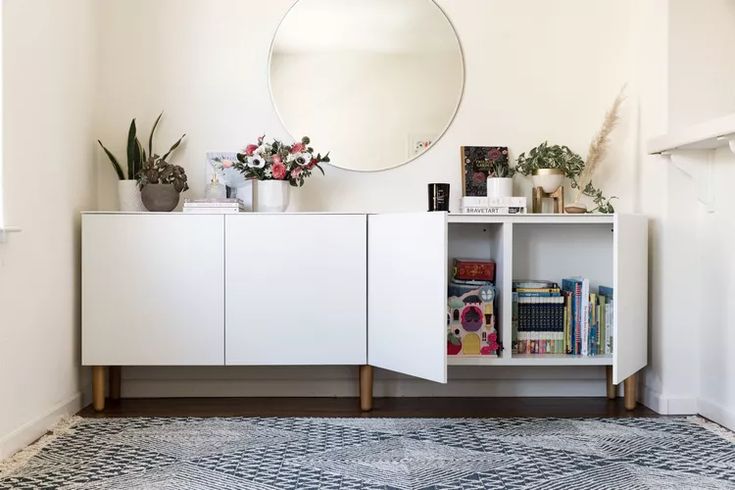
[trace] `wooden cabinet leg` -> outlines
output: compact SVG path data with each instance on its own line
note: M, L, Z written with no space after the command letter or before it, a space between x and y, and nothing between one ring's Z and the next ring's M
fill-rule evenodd
M121 396L121 366L111 366L108 368L109 376L109 398L112 400L119 400Z
M637 395L638 375L637 373L630 376L624 380L624 405L627 410L632 410L636 407L637 401Z
M613 370L612 366L606 366L606 376L607 398L613 400L617 398L617 388L615 384L613 384Z
M360 404L361 411L370 411L373 407L373 367L368 365L363 365L359 367Z
M102 366L94 366L92 369L92 381L93 403L93 407L96 411L100 411L104 410L105 400L105 368Z

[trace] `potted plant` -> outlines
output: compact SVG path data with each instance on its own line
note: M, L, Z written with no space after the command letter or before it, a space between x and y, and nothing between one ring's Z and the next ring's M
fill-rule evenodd
M140 176L145 163L153 152L153 145L154 135L163 113L160 113L153 126L148 139L148 153L137 137L136 119L132 120L129 128L126 148L127 158L127 178L115 155L104 146L100 140L97 141L108 157L119 179L118 188L119 211L141 211L145 210L139 187ZM164 156L164 159L179 146L185 135L178 140Z
M531 176L534 187L541 187L547 193L553 193L564 183L564 177L574 179L584 169L584 163L581 157L566 146L550 145L546 141L529 151L527 156L524 152L519 156L515 170L524 175Z
M161 158L157 155L149 156L142 170L139 182L143 204L149 211L166 212L174 210L180 201L180 193L189 189L185 170L180 166L171 164L165 161L168 153Z
M307 178L311 176L315 168L324 174L321 163L330 161L328 153L323 156L312 148L308 137L303 137L300 142L289 145L275 139L268 142L263 135L257 139L257 144L249 144L237 156L237 162L233 162L233 167L244 175L244 177L255 181L254 190L254 203L255 211L264 212L283 212L288 206L290 198L289 191L291 186L301 187Z
M487 181L487 197L494 198L511 197L513 194L513 177L516 171L508 163L508 153L507 149L501 150L497 148L492 148L489 153L488 157L490 164L490 172Z

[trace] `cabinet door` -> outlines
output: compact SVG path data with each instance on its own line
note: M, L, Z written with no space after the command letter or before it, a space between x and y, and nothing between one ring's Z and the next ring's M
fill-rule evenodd
M226 217L226 364L231 365L347 365L366 364L366 215L281 215L239 215Z
M647 312L648 244L647 218L643 216L629 215L616 215L614 226L614 319L615 324L613 352L613 382L618 384L647 365Z
M224 217L218 216L168 214L142 215L85 215L83 219L82 248L82 352L84 365L224 365Z
M368 220L368 363L378 367L430 380L445 383L447 379L447 228L446 213L399 214L371 215Z

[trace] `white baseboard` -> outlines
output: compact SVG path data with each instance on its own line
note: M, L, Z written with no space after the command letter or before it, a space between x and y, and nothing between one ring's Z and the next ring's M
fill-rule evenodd
M82 408L82 394L79 392L69 398L61 402L40 416L24 424L9 434L0 437L0 461L11 456L18 451L26 447L41 437L63 417L75 414Z
M657 413L665 415L693 415L698 413L698 400L695 398L673 397L664 396L659 392L644 386L639 401L644 405Z
M699 398L699 414L708 419L733 431L735 431L735 411L729 409L719 404L712 401Z

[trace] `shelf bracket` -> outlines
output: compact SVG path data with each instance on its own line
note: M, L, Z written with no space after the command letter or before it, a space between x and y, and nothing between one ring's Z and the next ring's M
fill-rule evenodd
M706 212L711 213L715 213L714 205L715 201L714 188L714 167L713 162L715 157L713 152L709 150L698 150L689 149L685 150L667 151L659 155L669 159L672 165L692 180L696 187L697 200L705 207ZM732 149L734 144L731 140L730 145Z
M728 143L730 151L734 154L735 154L735 134L729 134L731 135L726 135L718 137L717 140L720 141L725 141Z

